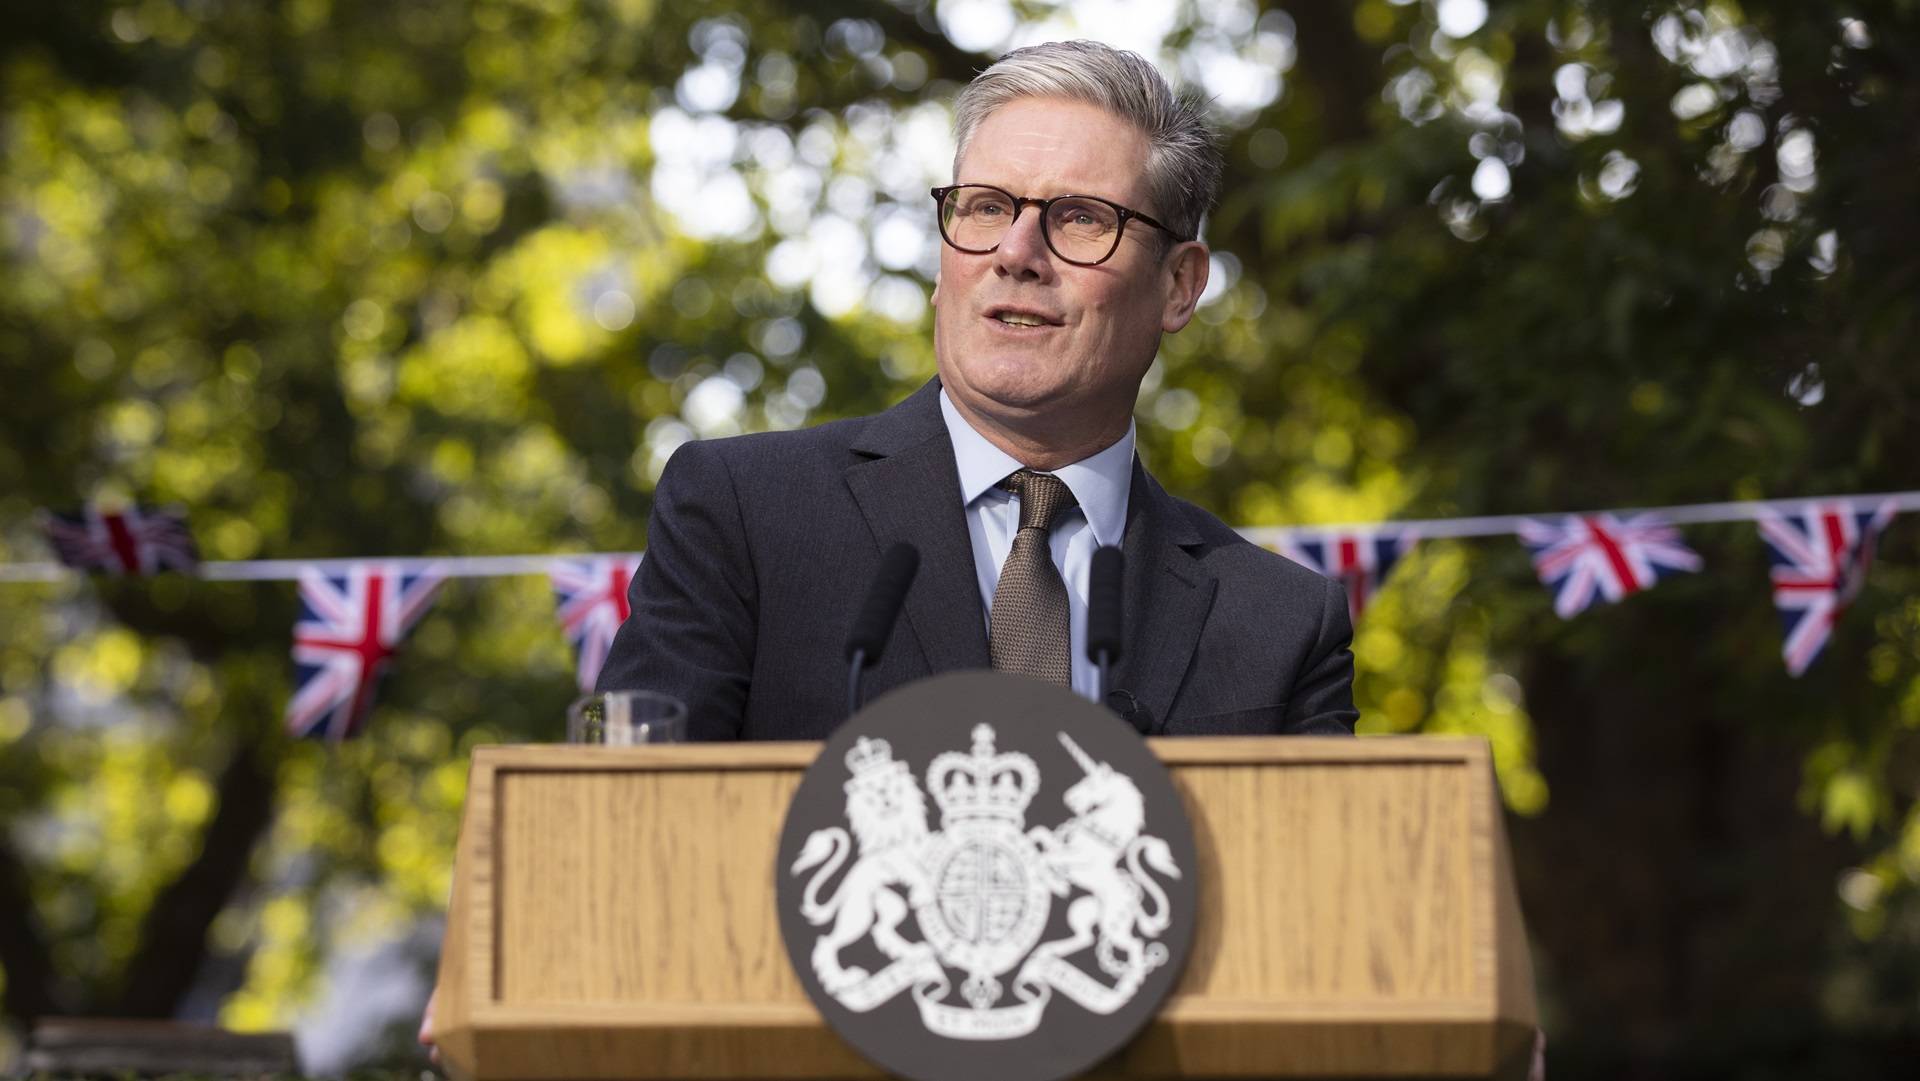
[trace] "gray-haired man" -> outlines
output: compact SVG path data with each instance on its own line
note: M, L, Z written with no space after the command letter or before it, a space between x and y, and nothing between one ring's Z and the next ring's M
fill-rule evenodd
M870 696L936 672L994 666L1093 691L1093 671L1082 655L1088 563L1096 545L1121 545L1126 556L1125 647L1108 702L1152 733L1349 733L1352 728L1350 630L1344 594L1329 581L1245 542L1211 515L1163 493L1133 454L1132 407L1161 337L1189 323L1208 278L1208 252L1197 231L1220 182L1221 156L1197 104L1176 95L1143 58L1091 42L1063 42L1015 50L975 79L958 98L955 184L933 190L944 246L934 297L938 378L887 413L809 429L687 444L674 454L657 487L646 558L631 588L631 612L601 673L600 688L651 688L686 700L695 739L822 739L844 718L844 672L838 653L883 552L900 540L915 544L923 560L890 646L867 680Z
M921 549L922 565L883 661L867 679L871 695L936 672L1001 665L1092 689L1083 651L1087 567L1094 544L1122 544L1126 556L1125 645L1110 704L1157 734L1272 733L1346 734L1352 731L1350 629L1344 594L1329 581L1244 541L1208 513L1165 494L1134 457L1131 417L1137 391L1162 337L1188 324L1208 277L1208 255L1197 229L1219 186L1221 158L1196 104L1179 98L1143 58L1091 42L1062 42L1013 51L973 81L958 99L955 185L934 190L945 248L935 294L938 379L882 415L782 433L687 444L674 455L657 488L647 556L630 592L632 610L601 673L600 688L651 688L686 700L695 739L820 739L842 721L845 705L839 651L883 551L903 539ZM1067 596L1052 629L993 622L1021 528L1021 509L1042 486L1052 507L1040 559ZM1058 478L1066 491L1020 478L1021 496L998 486L1022 470ZM430 1001L419 1041L434 1044Z

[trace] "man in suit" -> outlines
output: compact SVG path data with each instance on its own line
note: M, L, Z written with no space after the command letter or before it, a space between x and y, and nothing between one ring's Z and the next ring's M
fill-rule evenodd
M1154 735L1352 732L1350 629L1344 594L1332 582L1245 541L1208 513L1166 494L1133 455L1132 407L1161 337L1188 324L1207 281L1209 255L1197 229L1219 186L1220 153L1196 103L1177 96L1141 57L1090 42L1061 42L1014 51L976 78L956 102L956 184L933 192L944 244L934 296L938 378L886 413L789 432L684 444L657 484L646 557L630 589L631 611L601 672L600 689L648 688L686 701L693 739L823 739L845 716L845 667L839 652L884 551L901 540L917 546L922 564L881 662L865 677L869 697L936 672L993 666L1093 691L1092 667L1083 657L1087 569L1094 546L1120 544L1125 555L1124 646L1108 704Z
M922 564L881 662L866 677L869 696L937 672L994 666L1066 683L1086 694L1094 684L1083 646L1088 562L1095 544L1121 544L1125 556L1124 643L1108 703L1154 735L1352 732L1350 629L1344 592L1332 582L1247 542L1205 511L1167 495L1133 455L1132 405L1162 336L1187 325L1207 280L1208 256L1197 230L1219 184L1220 154L1195 105L1177 98L1145 60L1095 43L1063 42L1014 51L976 78L956 102L956 187L935 190L945 248L935 294L937 379L883 414L796 431L684 444L657 484L646 557L630 589L631 611L603 668L598 687L663 690L687 702L694 739L822 739L844 718L844 669L839 652L884 551L901 540L918 547ZM430 1000L418 1040L434 1045ZM1539 1038L1531 1081L1544 1077Z

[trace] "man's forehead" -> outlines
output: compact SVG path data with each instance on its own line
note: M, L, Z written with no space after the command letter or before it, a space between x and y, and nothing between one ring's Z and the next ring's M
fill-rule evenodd
M990 182L1001 178L969 176L971 166L1018 165L1045 170L1049 164L1069 172L1098 168L1100 177L1111 185L1136 186L1145 170L1151 147L1145 132L1134 123L1096 102L1044 95L1024 95L1009 99L985 114L972 133L955 177L956 182Z
M1146 139L1146 132L1135 123L1104 105L1092 100L1048 94L1020 94L998 103L982 115L974 134L974 141L978 140L979 132L1008 111L1037 110L1073 115L1089 136L1096 138L1110 138L1117 134L1130 134Z

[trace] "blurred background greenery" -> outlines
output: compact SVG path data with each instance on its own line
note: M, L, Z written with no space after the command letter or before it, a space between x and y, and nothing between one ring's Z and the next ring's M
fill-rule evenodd
M659 469L681 442L879 410L932 374L927 295L938 252L925 188L949 178L951 91L1012 45L1087 35L1139 49L1212 94L1229 138L1226 194L1208 229L1216 279L1196 324L1167 342L1138 405L1141 452L1167 486L1241 526L1583 509L1920 487L1920 364L1912 346L1920 284L1920 2L1899 0L965 0L72 0L14 7L0 55L0 558L45 559L30 512L99 498L183 503L208 559L638 550ZM1496 749L1557 1078L1901 1077L1920 1054L1920 528L1893 526L1866 591L1810 674L1784 675L1762 548L1749 525L1689 529L1709 569L1562 623L1512 540L1423 544L1367 613L1354 642L1364 731L1483 733ZM458 581L416 632L362 739L326 747L284 737L292 588L167 577L0 585L0 997L10 1019L53 1013L217 1019L238 1028L299 1027L314 1068L400 1062L429 979L471 746L559 738L573 677L543 579Z

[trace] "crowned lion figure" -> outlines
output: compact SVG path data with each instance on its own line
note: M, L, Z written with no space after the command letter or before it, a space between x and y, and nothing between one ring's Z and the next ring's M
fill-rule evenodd
M929 835L925 798L907 764L893 759L890 745L884 740L861 737L845 757L852 776L845 784L847 818L853 834L835 826L812 832L790 871L796 875L817 867L804 892L800 913L815 927L832 922L832 929L817 940L811 956L815 973L830 994L868 979L865 969L840 965L839 951L872 933L876 946L892 960L928 948L902 938L897 929L913 906L928 903L934 893L920 858ZM818 895L856 847L859 855L831 896L822 902Z

